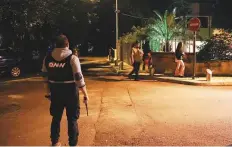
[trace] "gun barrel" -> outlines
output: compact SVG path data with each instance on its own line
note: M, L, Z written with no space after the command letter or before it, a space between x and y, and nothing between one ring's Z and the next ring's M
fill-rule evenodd
M88 117L88 106L87 97L84 97L85 103L87 114Z
M85 103L87 114L88 117L88 105L89 104Z

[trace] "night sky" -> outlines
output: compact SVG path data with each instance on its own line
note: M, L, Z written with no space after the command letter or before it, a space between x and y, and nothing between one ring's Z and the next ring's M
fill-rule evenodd
M199 0L197 1L200 2L200 15L211 15L212 17L212 26L213 28L217 28L232 29L232 17L231 8L232 0ZM154 10L156 10L162 13L162 15L167 8L170 12L171 11L173 7L173 0L164 0L157 2L159 1L153 0L149 0L150 5L149 5L148 9L151 13ZM132 20L132 18L127 18L129 17L125 16L120 15L121 20L120 23L121 28L121 32L125 31L126 32L127 31L129 27L124 29L124 25L127 20ZM201 18L203 27L208 27L208 22L207 18ZM148 14L144 14L144 17L150 17L153 15L146 13ZM135 23L134 24L138 23L139 25L138 20L134 20ZM193 2L198 0L193 0L192 0Z
M126 33L131 31L132 26L142 26L146 23L146 18L150 18L150 17L155 16L153 10L156 10L163 14L165 10L171 11L173 7L173 0L118 0L120 12L119 17L119 37ZM102 0L97 10L97 13L99 17L98 22L91 25L91 28L85 43L90 42L96 47L104 50L110 46L115 47L115 11L114 13L115 7L115 0ZM201 9L201 13L210 14L213 16L212 23L212 28L219 28L232 29L232 19L231 6L232 0L186 0L189 1L199 1L203 7ZM132 15L132 16L145 18L145 19L140 19L132 17L126 16L124 14ZM207 20L202 20L203 26L207 27ZM0 4L1 4L8 0L0 0ZM125 1L130 2L125 6ZM19 2L23 0L13 0Z
M223 28L228 29L232 28L232 13L230 13L231 5L232 0L201 0L198 2L200 2L202 6L200 11L201 15L212 15L212 27L217 28ZM109 0L108 3L105 3L102 8L102 13L99 14L100 18L99 23L97 27L99 27L101 31L101 37L104 38L104 42L107 42L110 46L115 44L115 14L112 5L114 5L115 1L116 0ZM154 16L153 10L158 10L162 15L166 9L167 10L171 11L173 7L173 0L137 0L132 1L131 8L132 7L143 12L141 16L144 18L148 18ZM133 13L131 13L130 9L122 8L120 8L120 1L122 4L123 0L118 0L119 6L120 11L121 9L121 13L119 15L119 32L120 36L127 32L131 31L131 27L134 25L140 26L144 24L144 20L126 16L122 14L124 13L129 14L133 16L138 16L139 18L139 14ZM207 18L202 18L202 25L207 28L208 23ZM104 36L108 36L105 39ZM198 1L196 0L191 0L194 1ZM92 38L96 38L94 37L92 36Z

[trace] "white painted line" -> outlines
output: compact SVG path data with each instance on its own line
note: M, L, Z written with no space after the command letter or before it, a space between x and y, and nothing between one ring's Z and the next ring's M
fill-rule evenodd
M25 97L22 95L8 95L8 98L15 99L23 99Z

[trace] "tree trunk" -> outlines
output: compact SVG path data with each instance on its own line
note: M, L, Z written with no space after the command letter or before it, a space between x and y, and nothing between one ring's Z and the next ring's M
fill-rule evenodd
M169 52L169 41L166 41L165 46L165 52Z

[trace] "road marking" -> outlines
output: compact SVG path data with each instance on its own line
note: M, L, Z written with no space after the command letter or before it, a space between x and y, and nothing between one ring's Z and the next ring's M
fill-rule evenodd
M15 99L21 99L25 97L22 95L8 95L8 98Z

